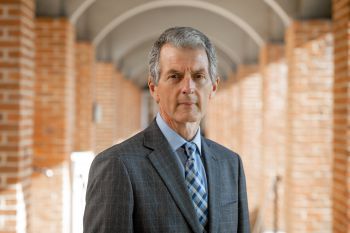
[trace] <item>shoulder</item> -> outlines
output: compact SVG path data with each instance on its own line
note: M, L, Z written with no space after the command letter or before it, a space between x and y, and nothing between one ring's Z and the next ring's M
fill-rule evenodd
M204 141L210 149L215 155L219 160L229 160L240 163L241 160L239 155L235 152L228 148L216 142L206 138L204 138Z
M101 152L95 157L94 162L97 163L102 161L111 160L123 160L123 158L128 157L135 157L133 156L143 157L147 154L148 150L148 149L143 146L144 135L144 131L142 131L118 144L112 146Z

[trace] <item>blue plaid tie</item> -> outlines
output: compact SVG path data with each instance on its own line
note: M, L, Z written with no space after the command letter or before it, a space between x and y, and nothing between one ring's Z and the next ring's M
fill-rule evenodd
M196 147L196 143L188 142L184 144L186 153L188 157L185 166L185 180L195 208L198 218L202 228L202 232L206 232L205 230L205 226L207 222L208 210L207 193L205 189L205 185L203 179L199 175L199 169L195 162L195 156L197 152Z

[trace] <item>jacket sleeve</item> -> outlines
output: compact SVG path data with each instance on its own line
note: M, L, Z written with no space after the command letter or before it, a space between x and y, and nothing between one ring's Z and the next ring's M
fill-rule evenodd
M133 220L132 216L133 212L133 194L131 182L126 168L122 161L118 157L101 155L95 158L90 168L86 197L86 203L83 222L83 233L109 233L122 232L128 233L133 232Z
M240 157L238 155L239 161L239 182L238 186L239 190L238 209L239 209L238 229L237 233L250 233L250 226L249 217L248 202L247 197L246 182L245 175L242 162Z

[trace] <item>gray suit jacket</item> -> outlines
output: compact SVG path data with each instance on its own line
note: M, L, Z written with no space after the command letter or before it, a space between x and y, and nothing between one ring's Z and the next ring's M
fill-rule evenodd
M105 150L96 157L91 165L86 196L86 204L84 216L84 233L127 233L131 232L148 233L193 233L200 233L199 223L190 197L188 193L180 166L166 139L161 132L154 120L148 128L122 143ZM202 153L204 153L204 163L208 180L209 214L208 229L210 233L250 232L245 179L242 163L238 155L218 144L202 137Z

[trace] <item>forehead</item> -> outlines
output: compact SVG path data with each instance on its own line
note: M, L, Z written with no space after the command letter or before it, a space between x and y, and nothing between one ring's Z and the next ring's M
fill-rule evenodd
M169 68L182 70L183 69L203 69L208 70L208 63L209 65L208 58L206 52L204 48L179 48L174 46L170 44L165 44L161 49L159 63L160 61L161 70Z

